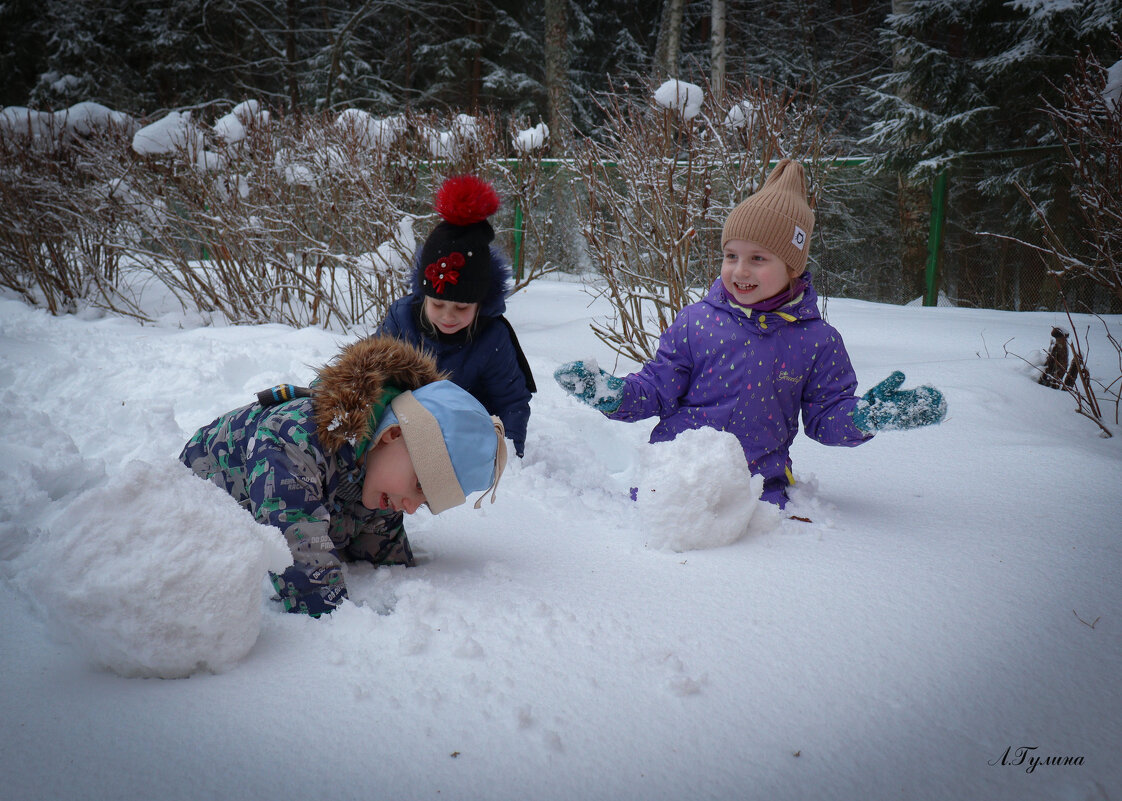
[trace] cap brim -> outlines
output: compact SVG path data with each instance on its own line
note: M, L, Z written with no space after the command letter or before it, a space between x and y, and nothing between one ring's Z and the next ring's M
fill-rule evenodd
M411 392L404 392L391 402L391 407L403 434L404 440L428 506L434 515L464 503L467 499L458 480L438 421L435 416L418 401Z

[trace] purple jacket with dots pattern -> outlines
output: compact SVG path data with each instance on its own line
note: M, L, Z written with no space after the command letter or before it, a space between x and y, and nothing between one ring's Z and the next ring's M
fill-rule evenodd
M856 404L856 377L838 331L821 319L817 306L817 295L806 273L807 287L799 298L773 312L755 312L732 305L719 277L704 299L684 308L662 336L655 358L637 372L626 376L622 403L609 417L629 422L658 415L661 419L651 433L650 442L670 441L683 431L707 426L732 433L739 439L752 473L765 477L765 500L779 501L790 465L789 447L797 433L800 411L807 436L826 445L856 446L872 437L855 427L850 416Z

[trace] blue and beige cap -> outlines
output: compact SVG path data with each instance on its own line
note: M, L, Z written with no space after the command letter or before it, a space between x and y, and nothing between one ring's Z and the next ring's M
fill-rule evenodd
M431 513L437 514L465 502L467 494L481 490L492 490L492 501L507 460L503 426L499 418L490 416L477 399L454 383L445 380L431 383L412 391L403 392L394 399L380 421L374 439L389 425L399 425L408 451ZM474 507L480 508L482 495Z

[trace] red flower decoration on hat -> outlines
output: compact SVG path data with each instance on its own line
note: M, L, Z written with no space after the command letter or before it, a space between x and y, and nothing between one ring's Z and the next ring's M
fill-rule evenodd
M447 284L457 284L460 276L459 269L465 265L465 258L462 253L453 252L426 266L424 274L426 279L431 283L438 294L443 294Z

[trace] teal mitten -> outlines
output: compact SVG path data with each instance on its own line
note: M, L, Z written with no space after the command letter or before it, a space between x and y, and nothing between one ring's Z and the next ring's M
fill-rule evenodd
M622 401L624 384L623 380L603 371L593 362L590 370L583 361L575 361L564 364L554 372L554 377L557 382L566 392L603 413L609 414L617 409Z
M942 393L933 387L925 385L910 390L899 390L906 377L901 371L894 371L890 376L867 392L859 402L852 414L852 419L858 428L868 433L889 430L904 430L939 423L945 418L947 409L946 401Z

